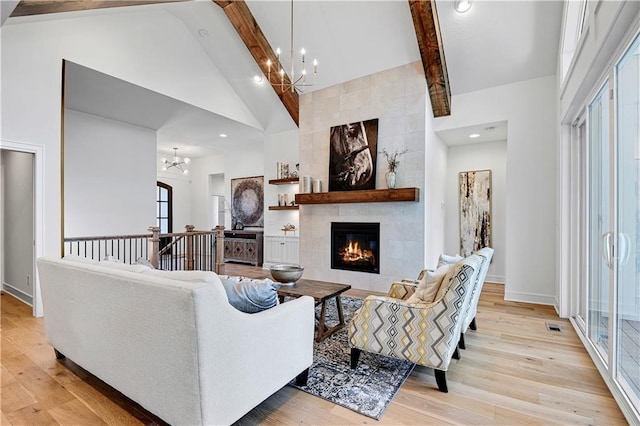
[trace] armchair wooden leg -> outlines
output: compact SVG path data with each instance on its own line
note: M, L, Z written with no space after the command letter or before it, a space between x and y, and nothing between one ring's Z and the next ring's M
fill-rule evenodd
M296 381L295 382L297 386L305 386L307 383L309 372L309 368L307 368L296 377Z
M464 333L461 333L458 345L459 348L465 350L466 348L464 337Z
M357 348L351 348L351 369L356 369L361 351L361 350Z
M60 352L55 348L54 349L55 355L58 360L64 359L66 358L65 355Z
M469 326L470 329L474 331L478 330L477 329L476 318L474 317Z
M457 345L452 356L453 359L459 360L460 358L460 353L458 347Z
M446 372L444 371L435 369L434 371L437 385L438 385L438 388L441 392L448 393L448 390L446 380Z

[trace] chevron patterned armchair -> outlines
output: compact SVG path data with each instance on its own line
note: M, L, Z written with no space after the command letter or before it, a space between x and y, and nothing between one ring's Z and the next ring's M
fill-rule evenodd
M415 291L415 284L407 283L394 283L387 296L368 296L361 307L354 315L349 327L349 337L351 349L351 368L356 368L361 351L376 353L433 368L439 390L443 392L448 392L445 373L448 369L452 357L458 346L463 321L470 308L472 289L482 264L482 258L474 254L456 264L451 274L443 280L433 303L410 303L405 300Z

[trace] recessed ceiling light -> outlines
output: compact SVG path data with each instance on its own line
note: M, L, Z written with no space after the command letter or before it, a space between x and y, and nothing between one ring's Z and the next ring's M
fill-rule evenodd
M227 134L223 133L222 133L218 135L222 138L226 138L227 136Z
M262 84L263 82L263 77L257 74L253 77L254 82L258 84Z
M476 138L480 137L480 134L476 133L472 133L474 134L470 134L469 137L470 138Z
M468 11L470 9L471 5L471 0L455 0L454 5L455 10L459 13L464 13Z

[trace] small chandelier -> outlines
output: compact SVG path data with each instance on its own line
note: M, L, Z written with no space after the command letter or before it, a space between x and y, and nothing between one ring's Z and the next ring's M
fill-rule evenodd
M273 70L275 75L274 79L271 78L272 70L272 62L269 58L266 63L268 70L267 78L270 84L275 87L279 87L282 92L289 90L293 92L296 90L302 92L304 87L313 86L316 82L318 61L314 58L313 62L313 82L308 82L306 78L307 74L305 58L306 52L303 47L300 52L301 56L301 69L297 76L295 72L294 61L294 43L293 0L291 0L291 14L290 37L290 72L289 79L285 81L286 74L280 62L280 57L281 51L279 47L276 49L277 61Z
M190 158L186 157L183 159L177 156L177 149L179 148L174 147L174 156L172 160L168 160L167 158L161 158L161 161L163 164L162 170L165 171L173 167L175 167L180 170L186 175L189 174L189 170L182 165L186 165L190 163Z

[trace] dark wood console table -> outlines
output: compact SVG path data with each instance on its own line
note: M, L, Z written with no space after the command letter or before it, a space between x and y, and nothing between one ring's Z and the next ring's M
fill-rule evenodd
M224 232L224 261L247 263L257 266L262 266L263 262L263 231L235 230L229 230Z

